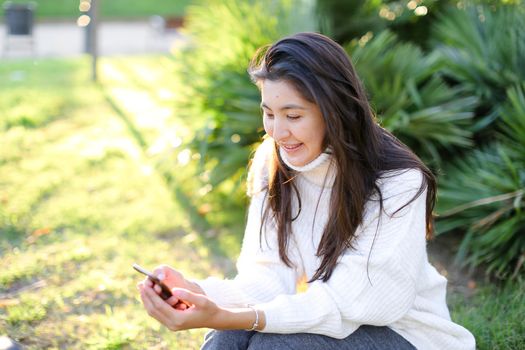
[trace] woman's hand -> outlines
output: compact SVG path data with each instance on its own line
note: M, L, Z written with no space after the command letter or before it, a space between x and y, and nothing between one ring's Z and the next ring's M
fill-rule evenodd
M153 273L167 286L171 289L176 288L186 289L195 293L200 294L205 294L199 285L184 278L184 276L178 271L169 266L165 265L161 265L156 268ZM160 286L155 286L154 288L158 295L161 291ZM144 282L150 281L147 277Z
M208 328L221 328L220 321L222 319L221 314L225 311L220 308L207 297L203 295L185 289L175 288L172 289L173 296L166 301L162 300L150 284L141 283L138 285L143 304L149 315L173 331L207 327ZM186 309L181 309L170 306L182 303L190 306Z

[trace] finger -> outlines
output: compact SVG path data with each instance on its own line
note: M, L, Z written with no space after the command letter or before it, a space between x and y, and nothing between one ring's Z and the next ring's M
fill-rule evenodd
M169 267L167 265L163 265L156 267L153 273L154 273L154 275L158 277L161 281L166 278L166 277L169 273Z
M149 315L155 318L155 308L151 299L146 291L146 288L142 287L141 289L140 287L140 295L142 302L144 306Z
M152 288L144 288L143 292L144 296L144 300L147 302L148 306L148 311L149 311L156 316L153 316L160 321L160 320L159 316L163 313L162 310L163 305L167 305L166 304L156 293Z
M153 289L154 289L156 293L160 295L162 291L161 287L159 285L155 284L154 283Z
M150 299L152 306L155 310L155 318L162 323L166 325L175 317L174 312L178 312L175 309L163 300L151 289L145 289L145 294Z
M171 305L177 309L180 310L180 308L176 306L184 305L184 310L189 308L191 303L187 301L180 299L180 298L173 295L173 292L177 290L185 290L187 289L178 288L174 288L170 291L172 291L172 295L169 300L170 300L170 305Z
M187 304L196 305L194 306L203 307L207 305L208 299L206 296L194 293L188 290L184 289L177 288L173 288L172 291L173 296L178 299L185 302Z
M175 297L171 296L171 297L165 300L165 302L166 302L172 306L174 308L180 311L181 311L185 310L189 308L189 306L186 302Z
M175 307L180 301L179 299L173 296L172 296L165 300L165 302L166 302L173 307Z
M180 300L174 298L169 301L167 300L165 301L177 310L182 311L186 310L186 309L190 308L190 305L188 301Z
M186 310L190 307L188 305L183 302L180 302L178 303L174 306L176 310L182 311Z
M157 310L166 310L167 305L168 309L174 307L174 304L175 305L181 301L174 299L171 300L171 304L166 300L162 299L157 292L158 291L154 288L159 286L156 285L152 288L145 287L145 294L149 299L151 303L152 306Z
M156 298L155 297L159 298L159 297L155 291L154 289L154 285L152 286L145 286L143 287L144 295L150 300L153 305L154 303Z

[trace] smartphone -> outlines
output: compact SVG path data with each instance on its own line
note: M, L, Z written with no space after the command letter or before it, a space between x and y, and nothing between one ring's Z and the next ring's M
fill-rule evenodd
M164 301L172 296L171 290L160 280L151 272L145 269L139 265L135 263L132 265L135 270L147 276L151 281L159 286L160 286L161 290L160 296Z

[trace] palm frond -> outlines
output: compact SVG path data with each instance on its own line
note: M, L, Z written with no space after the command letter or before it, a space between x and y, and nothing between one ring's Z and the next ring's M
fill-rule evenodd
M522 155L525 153L525 81L522 84L509 88L507 92L507 102L503 107L501 111L503 123L502 128L506 142L515 150L517 154L521 153L521 159L525 162L525 156Z
M476 132L488 127L494 121L498 119L500 106L505 101L506 89L519 83L525 79L525 30L525 8L519 5L494 7L484 6L469 6L463 10L453 8L443 14L434 27L435 36L434 46L443 56L444 62L443 71L449 80L459 83L469 91L479 97L481 105L480 114L474 126Z
M447 168L446 172L441 178L439 190L437 230L439 234L456 229L464 229L466 233L458 252L457 259L466 265L475 266L486 264L489 272L504 278L515 274L515 269L523 269L518 264L519 258L525 251L525 241L523 237L525 225L525 179L522 160L512 158L516 154L501 142L473 152L463 159L457 160Z
M468 147L472 145L471 138L472 134L469 130L473 113L478 103L478 98L467 93L460 87L450 88L437 73L440 65L439 57L434 54L425 55L419 48L411 44L400 43L392 32L384 31L361 47L356 41L347 47L366 88L370 95L372 104L384 126L395 134L413 149L417 149L425 160L439 163L441 150L457 147Z

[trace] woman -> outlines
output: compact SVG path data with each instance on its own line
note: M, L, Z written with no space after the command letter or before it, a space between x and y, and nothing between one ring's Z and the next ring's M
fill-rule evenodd
M203 349L475 349L475 340L467 330L451 321L445 299L446 281L427 261L426 240L432 233L432 212L435 201L436 182L431 172L409 149L376 123L362 86L345 51L331 39L316 33L301 33L283 39L259 52L251 63L249 73L261 92L264 127L267 137L254 155L248 178L251 201L242 249L237 264L238 274L232 281L210 278L199 281L186 280L177 270L164 266L155 271L173 290L174 296L165 302L158 296L159 288L146 280L139 285L142 300L149 314L172 330L206 327L216 329L207 335ZM296 286L303 277L308 281L307 291L297 293Z

